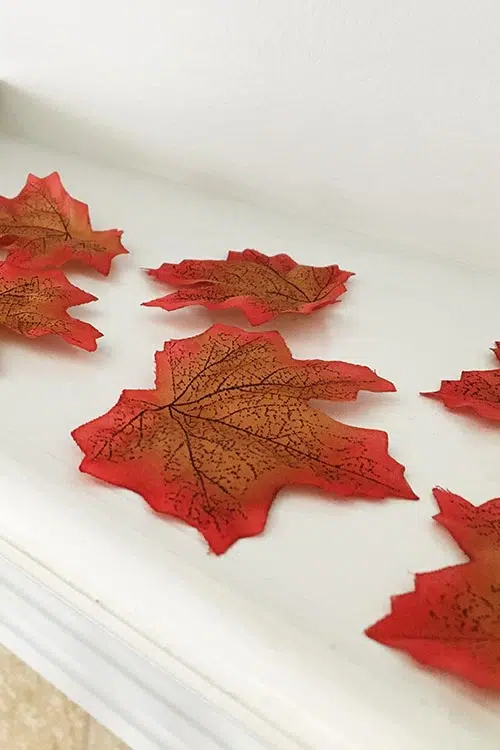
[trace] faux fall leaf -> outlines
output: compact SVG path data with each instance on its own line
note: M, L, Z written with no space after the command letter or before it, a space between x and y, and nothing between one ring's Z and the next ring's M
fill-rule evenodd
M122 232L115 229L103 231L94 231L91 226L87 205L71 197L63 187L58 173L54 172L43 179L29 174L26 185L15 198L0 197L0 245L8 247L8 261L20 266L37 269L63 265L67 260L74 259L92 267L104 275L109 273L111 262L114 257L127 252L120 242Z
M346 291L345 283L352 273L342 270L336 265L321 267L300 265L284 254L269 257L255 250L246 249L242 252L230 251L226 260L185 260L178 264L165 263L157 269L151 269L147 272L156 279L182 288L178 291L143 304L147 306L157 306L169 311L193 305L202 305L209 309L239 308L245 313L251 324L256 325L266 322L280 314L292 312L306 314L332 303Z
M395 390L393 385L366 367L336 362L294 360L280 335L276 332L256 334L217 324L194 338L170 341L156 355L156 385L154 390L124 390L117 404L104 415L76 429L72 434L85 455L79 469L100 479L140 493L155 511L181 519L200 530L215 553L222 553L239 538L257 535L264 527L270 506L278 490L287 485L310 485L340 496L358 495L372 498L395 497L416 498L403 476L404 468L387 454L387 433L343 425L308 405L311 399L354 400L360 390L379 392Z
M422 393L423 396L442 400L446 407L451 409L464 408L470 408L483 417L496 420L500 420L500 368L491 370L463 371L459 380L442 380L440 389L436 392ZM500 359L500 351L498 342L493 350L496 357Z
M61 271L55 270L37 271L19 268L5 261L0 267L0 324L14 331L30 338L51 334L57 335L69 343L89 351L94 351L97 345L96 341L102 334L90 324L71 317L67 312L67 308L96 300L94 296L72 285Z
M392 612L366 631L368 636L391 647L406 651L423 664L457 674L482 687L500 690L500 497L476 507L462 498L449 492L436 488L434 493L441 511L435 518L452 536L470 559L467 563L415 576L415 591L392 598Z

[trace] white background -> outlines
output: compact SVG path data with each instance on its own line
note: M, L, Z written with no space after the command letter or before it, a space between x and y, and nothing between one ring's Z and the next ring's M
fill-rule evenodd
M74 311L105 333L93 355L51 341L27 342L2 332L0 366L0 532L3 538L81 593L98 622L111 615L187 667L177 675L195 689L212 684L211 702L236 712L258 734L264 731L256 716L276 728L266 737L272 748L355 749L488 750L499 742L500 712L498 701L450 677L423 671L403 656L366 639L362 630L388 611L390 595L411 589L413 574L462 560L454 544L433 524L432 486L439 483L478 503L500 494L499 429L483 421L449 412L417 395L468 369L496 366L488 347L500 336L499 255L500 5L493 1L347 2L188 0L177 2L21 0L0 7L0 129L51 146L48 150L3 139L0 145L0 194L16 194L29 171L42 175L59 168L66 188L89 204L97 228L123 227L130 256L117 258L110 279L72 270L71 279L99 297L99 302ZM355 405L325 406L328 412L353 424L388 429L392 454L405 465L420 502L332 502L305 491L280 493L263 536L239 542L221 559L207 554L203 540L191 529L154 517L138 497L78 475L79 451L69 438L70 429L110 408L122 389L150 386L154 351L168 338L196 334L216 319L247 326L240 314L212 315L196 308L171 314L138 306L162 291L139 268L188 257L222 257L229 247L289 253L298 261L320 264L336 262L356 273L341 304L304 318L276 322L296 356L342 359L368 365L395 382L399 393L363 395Z
M4 127L35 140L106 159L109 163L135 167L217 191L285 208L385 239L388 250L397 244L479 262L497 261L500 236L500 4L495 0L175 0L6 0L0 7L0 78L5 84L1 101Z

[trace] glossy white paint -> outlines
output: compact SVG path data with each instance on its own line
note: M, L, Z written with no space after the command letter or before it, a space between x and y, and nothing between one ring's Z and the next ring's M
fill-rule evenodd
M100 298L77 313L106 334L93 355L51 341L29 342L1 332L0 443L0 637L139 750L151 750L151 738L166 737L159 750L244 750L353 750L466 750L495 747L500 731L499 701L445 676L423 671L403 656L364 638L363 629L387 611L390 595L412 589L412 574L462 560L456 546L433 525L432 485L442 484L478 503L498 494L499 430L478 420L451 413L417 394L466 369L495 366L488 348L498 335L500 300L496 275L452 262L381 253L384 244L344 235L313 223L300 222L233 201L207 197L157 179L104 168L93 163L4 138L0 140L0 194L15 194L29 169L41 175L58 168L69 191L89 203L96 227L123 226L131 256L118 258L109 279L71 270L71 278ZM302 490L281 492L262 537L240 541L221 558L208 554L202 538L191 528L153 516L139 497L77 473L80 453L69 437L70 429L110 408L123 387L150 387L154 353L167 338L194 335L215 319L246 325L238 313L213 315L195 308L174 313L140 307L139 302L157 295L159 288L139 268L185 257L221 257L227 248L249 245L274 253L285 250L302 262L336 262L356 272L342 303L300 320L288 318L267 326L283 333L296 357L324 357L368 364L397 384L397 394L365 394L358 403L324 407L345 422L388 430L392 455L408 465L408 476L421 502L333 502Z
M397 3L392 0L137 0L43 0L20 0L0 4L0 77L5 83L0 104L0 126L15 134L127 168L141 169L220 194L240 197L383 239L388 250L417 250L485 265L500 265L500 195L500 4L495 0L423 0Z

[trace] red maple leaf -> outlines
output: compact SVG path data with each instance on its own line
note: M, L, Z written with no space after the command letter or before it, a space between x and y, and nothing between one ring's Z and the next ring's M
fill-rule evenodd
M122 245L120 240L122 232L115 229L103 231L92 231L87 205L71 197L63 187L58 173L54 172L43 179L29 174L26 185L15 198L0 197L0 245L8 247L8 261L17 265L36 269L62 265L70 259L77 260L94 268L105 276L109 273L111 262L115 256L128 252Z
M420 394L430 398L441 399L447 408L454 409L468 407L483 417L496 420L500 419L500 369L489 370L463 371L459 380L442 380L440 389L435 392L427 392ZM500 358L499 349L493 349L496 356Z
M142 304L172 310L194 305L202 305L209 309L239 308L245 313L251 324L256 325L266 322L283 313L297 313L308 314L317 309L333 303L346 291L345 283L352 273L342 270L336 265L321 267L299 265L285 254L269 257L255 250L246 249L242 252L230 251L226 260L185 260L178 264L165 263L157 269L149 269L148 274L161 281L181 287L179 291Z
M90 324L71 317L67 312L67 308L96 300L94 296L72 285L61 271L55 270L36 271L20 268L5 262L0 265L0 324L29 338L34 338L49 334L56 334L69 343L89 351L94 351L97 345L95 340L103 335Z
M500 689L500 498L494 499L477 507L458 496L436 487L434 493L441 512L434 518L449 532L469 558L470 562L415 576L415 591L393 597L391 613L366 631L368 636L391 647L406 651L423 664L457 674L482 687Z
M387 496L417 498L403 477L404 468L387 454L387 436L384 432L351 427L330 418L307 404L311 399L354 400L359 391L394 391L394 386L365 367L337 362L294 360L279 333L249 333L236 328L218 325L195 337L167 342L156 356L156 387L152 390L124 390L117 404L106 414L76 429L72 434L85 455L79 469L98 478L141 494L155 511L179 518L200 530L215 553L222 553L239 538L257 535L264 527L270 506L278 490L287 485L310 485L340 496L358 495L377 499Z

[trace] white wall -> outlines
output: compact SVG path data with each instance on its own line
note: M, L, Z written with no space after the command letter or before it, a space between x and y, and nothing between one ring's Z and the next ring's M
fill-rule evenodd
M500 199L500 4L493 0L237 0L4 0L0 7L0 76L4 81L0 128L60 147L200 185L215 191L275 204L388 240L387 247L415 247L452 257L499 265Z

